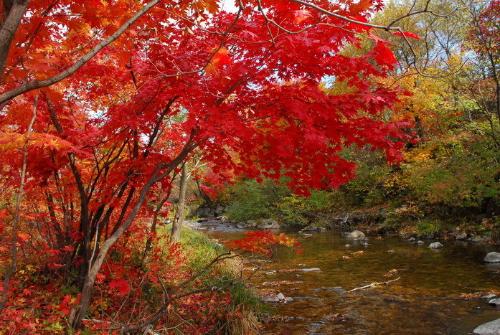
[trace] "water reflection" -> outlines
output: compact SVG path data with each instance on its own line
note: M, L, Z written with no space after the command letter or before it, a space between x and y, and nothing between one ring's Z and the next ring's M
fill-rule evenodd
M482 260L488 248L465 243L444 242L445 247L436 251L428 249L427 244L419 246L394 238L370 239L367 246L355 241L349 241L334 233L321 233L307 238L296 236L302 244L303 253L297 254L285 249L279 249L272 262L260 262L261 271L252 278L253 285L266 292L280 292L294 300L290 303L275 305L275 313L266 324L264 334L469 334L475 326L500 317L500 311L488 305L486 301L479 298L482 294L493 291L500 295L500 265L484 265ZM400 278L390 284L349 293L354 288L372 283L388 281L392 279ZM241 234L233 232L210 232L213 237L224 240L236 238ZM322 271L300 271L305 268L318 268Z

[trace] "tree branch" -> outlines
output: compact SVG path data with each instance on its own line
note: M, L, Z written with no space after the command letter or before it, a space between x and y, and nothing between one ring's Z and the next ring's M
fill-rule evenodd
M93 48L67 69L50 78L42 80L36 80L30 81L16 88L6 92L0 95L0 104L2 104L17 96L36 89L52 85L70 76L90 60L105 47L113 42L118 38L136 21L162 0L153 0L148 3L140 10L128 20L114 33L102 41ZM0 35L0 57L2 56L2 47L1 32ZM22 0L18 0L18 2L22 2ZM2 65L0 58L0 66ZM27 3L27 0L23 1ZM4 69L1 66L0 69Z

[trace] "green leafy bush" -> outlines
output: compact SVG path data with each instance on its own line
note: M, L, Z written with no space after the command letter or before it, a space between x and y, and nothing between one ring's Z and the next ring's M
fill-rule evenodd
M412 158L403 168L403 174L409 185L411 192L419 202L430 205L442 205L450 207L474 207L479 208L488 199L498 199L500 194L500 187L497 179L500 174L498 150L492 143L484 139L467 136L454 136L445 141L441 140L430 142L420 148L414 153Z
M226 209L226 213L229 218L234 221L242 221L276 217L276 205L283 197L288 196L290 192L287 187L281 184L277 184L270 180L259 183L253 180L245 180L237 183L228 190L228 205Z
M439 221L435 220L422 220L417 222L416 227L416 231L418 236L420 237L424 237L431 238L435 236L439 233L441 232L442 227Z

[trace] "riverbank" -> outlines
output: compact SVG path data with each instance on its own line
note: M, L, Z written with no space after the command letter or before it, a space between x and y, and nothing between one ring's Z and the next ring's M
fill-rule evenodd
M223 306L215 303L216 308L208 306L207 310L203 312L203 305L198 313L213 313L212 317L218 318L216 332L237 335L250 335L259 334L260 324L258 317L263 308L263 304L256 293L248 286L242 276L243 266L243 260L239 257L230 257L221 262L212 264L216 258L229 252L224 246L208 236L187 226L182 228L180 244L190 270L194 273L204 273L196 279L197 286L204 287L212 287L214 291L222 291L226 302ZM159 231L160 236L170 231L170 226L165 226Z
M83 321L84 334L104 334L122 332L126 334L161 334L173 332L187 334L224 334L249 335L258 334L260 325L258 319L262 303L241 277L242 265L241 259L232 257L224 247L204 234L188 228L183 228L180 243L170 244L168 226L161 225L157 230L150 248L146 251L144 239L127 238L119 248L112 250L111 257L98 275L88 316ZM0 335L14 334L29 334L52 335L73 333L69 326L72 308L79 303L79 287L75 281L65 281L61 274L48 281L49 268L18 265L18 274L23 283L12 290L16 297L0 314ZM57 268L53 272L59 274L65 269Z
M410 208L404 207L389 211L386 207L380 207L359 209L341 213L320 213L323 220L305 225L290 225L271 218L264 218L241 221L233 221L223 215L212 217L195 218L187 222L191 228L205 230L222 230L226 231L237 230L281 230L294 233L298 232L306 234L327 231L334 231L342 233L348 233L354 230L362 231L368 236L399 236L402 240L445 241L462 241L476 244L499 245L500 241L496 223L497 217L484 219L479 223L475 222L456 225L448 221L435 218L420 218L412 217ZM449 217L450 221L455 219Z

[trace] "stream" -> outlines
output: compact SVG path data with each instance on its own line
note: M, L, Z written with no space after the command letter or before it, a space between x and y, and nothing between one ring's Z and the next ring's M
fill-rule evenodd
M247 274L259 267L250 280L260 293L274 295L280 293L293 299L285 303L268 303L272 314L264 323L263 334L454 334L471 334L473 329L482 323L500 318L500 309L488 304L488 300L480 297L492 292L500 295L500 265L484 264L482 260L487 251L494 251L491 247L481 246L466 242L445 241L443 249L433 250L428 248L428 240L425 245L413 244L395 237L370 238L367 245L348 240L337 233L327 232L307 236L292 234L301 244L301 252L297 253L285 248L279 248L271 260L261 259L250 260L246 267ZM206 233L220 241L240 238L243 232L214 230ZM389 282L385 285L348 292L348 291L375 282Z

